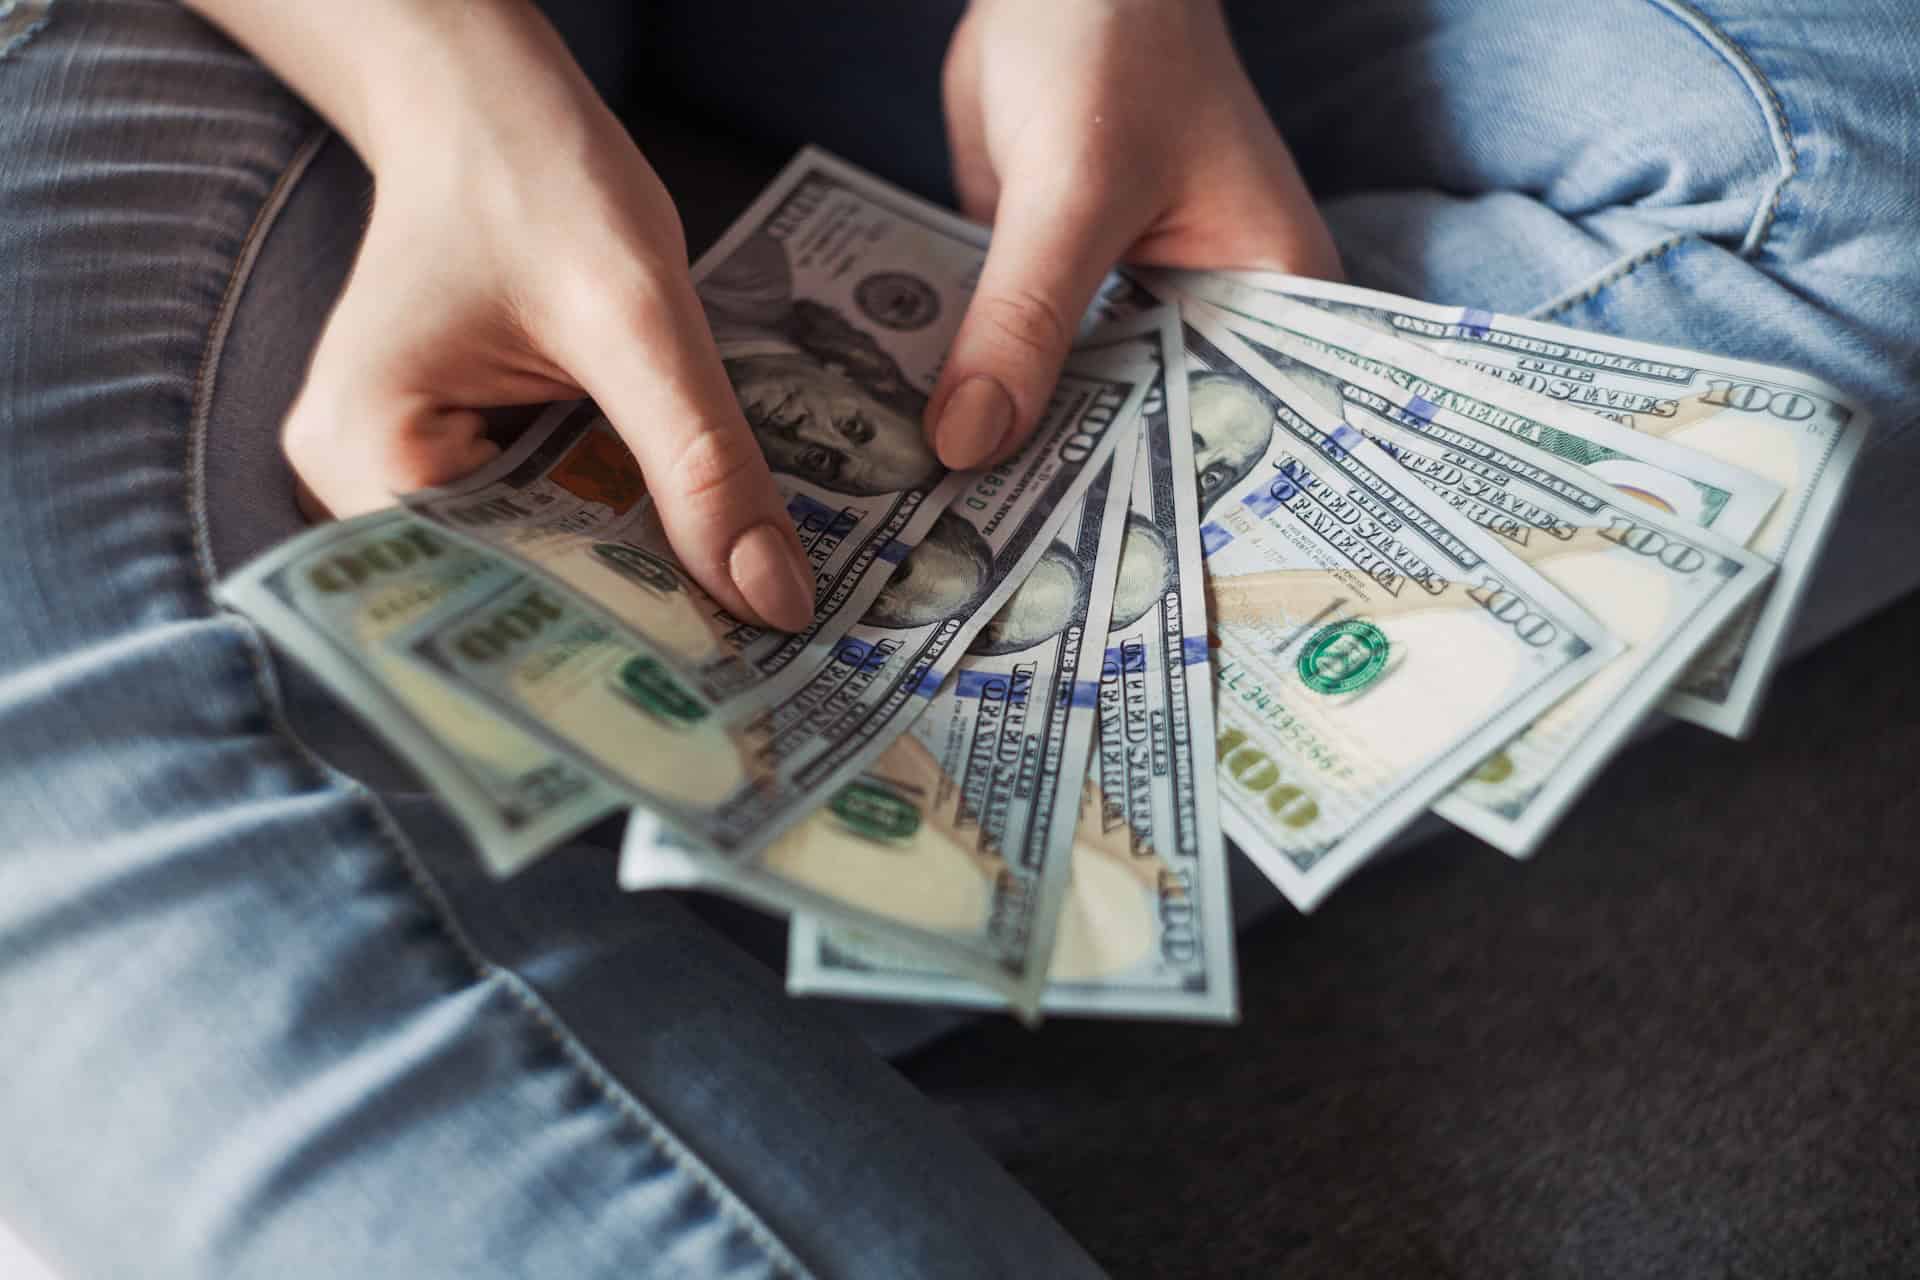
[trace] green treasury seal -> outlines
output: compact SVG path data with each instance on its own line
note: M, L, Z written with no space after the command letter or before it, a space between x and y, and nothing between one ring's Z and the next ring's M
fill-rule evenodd
M628 659L618 671L614 687L642 709L669 726L678 728L692 725L707 717L708 709L681 686L656 659L645 655Z
M875 843L900 844L912 838L918 831L921 821L919 810L912 801L880 782L863 778L846 785L830 802L830 809L854 834Z
M1298 674L1309 689L1326 695L1341 695L1363 688L1378 678L1387 665L1390 647L1387 637L1377 626L1362 620L1348 620L1327 625L1313 635L1301 652L1297 665Z

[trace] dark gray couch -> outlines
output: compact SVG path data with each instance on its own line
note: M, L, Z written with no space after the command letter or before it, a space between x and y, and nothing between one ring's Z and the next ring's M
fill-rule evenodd
M917 1056L909 1075L952 1106L1116 1276L1920 1276L1920 662L1920 596L1911 597L1784 671L1753 739L1737 744L1683 725L1633 749L1607 769L1531 863L1515 864L1464 835L1444 836L1360 877L1312 917L1275 917L1242 937L1245 1022L1235 1030L1055 1023L1032 1035L1004 1021L968 1031Z

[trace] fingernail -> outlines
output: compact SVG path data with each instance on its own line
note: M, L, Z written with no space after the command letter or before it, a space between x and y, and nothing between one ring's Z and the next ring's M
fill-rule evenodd
M1013 430L1014 406L1010 396L997 381L987 375L973 375L964 380L950 396L935 429L935 448L942 462L950 468L963 470L978 466L998 454L1006 444Z
M813 575L789 537L772 523L764 523L751 528L736 541L728 559L729 574L749 605L767 622L789 632L803 631L812 622L814 611Z

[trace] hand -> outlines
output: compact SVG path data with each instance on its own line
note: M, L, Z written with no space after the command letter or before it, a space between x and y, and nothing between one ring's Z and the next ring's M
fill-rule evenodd
M1145 264L1198 268L1259 267L1338 279L1338 254L1293 162L1236 58L1217 0L973 0L948 51L943 84L956 184L965 212L995 227L983 275L931 401L928 417L932 445L949 467L967 468L996 462L1014 450L1036 424L1085 310L1105 273L1121 258Z
M305 385L284 427L284 447L300 479L323 508L343 516L387 506L396 493L453 480L498 453L483 433L482 407L592 395L641 464L669 539L689 573L730 612L793 630L805 628L813 613L813 580L762 453L736 402L688 275L682 228L661 182L541 18L526 5L444 6L447 17L400 84L382 80L407 98L358 114L365 137L354 139L375 172L376 200L357 264L318 345Z

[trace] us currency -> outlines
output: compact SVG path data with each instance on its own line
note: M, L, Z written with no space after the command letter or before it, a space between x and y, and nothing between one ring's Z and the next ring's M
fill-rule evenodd
M1304 343L1287 331L1200 304L1324 407L1377 442L1427 486L1604 622L1626 647L1612 661L1479 765L1433 806L1445 817L1516 857L1527 856L1693 656L1772 574L1772 564L1752 551L1634 500L1585 470L1452 409L1425 401L1405 388L1434 381L1444 358L1319 311L1310 316L1321 343ZM1329 354L1328 346L1363 356L1364 364Z
M1790 370L1471 309L1435 306L1389 295L1290 277L1250 273L1233 278L1259 290L1281 291L1409 340L1533 393L1585 410L1643 434L1758 473L1783 490L1783 495L1751 534L1715 524L1716 532L1743 542L1779 566L1771 591L1735 615L1679 680L1664 707L1675 714L1734 737L1747 734L1840 502L1869 425L1868 415L1848 396L1817 379ZM1676 514L1694 514L1689 503L1675 502ZM1651 502L1668 496L1656 490L1645 495Z
M1750 469L1589 413L1551 412L1554 400L1465 363L1454 361L1440 367L1445 379L1407 388L1432 403L1443 404L1561 458L1587 468L1621 490L1743 546L1753 538L1777 506L1783 491L1778 483ZM1282 328L1307 342L1318 342L1310 328L1317 314L1336 314L1364 328L1405 338L1363 309L1358 311L1319 295L1334 287L1306 281L1318 291L1312 298L1280 292L1265 286L1294 277L1244 272L1168 272L1153 274L1164 289L1174 289L1235 314ZM1323 343L1333 355L1364 363L1364 357ZM1379 369L1380 376L1392 376L1392 369Z
M1183 377L1160 381L1147 402L1145 440L1132 472L1125 537L1098 681L1098 743L1080 795L1071 873L1040 1006L1043 1012L1231 1021L1238 1012L1231 909L1215 782L1212 692L1194 474L1194 445ZM792 991L988 1007L1005 1003L995 991L919 962L852 930L823 928L805 916L796 920L790 943L789 986ZM1150 343L1158 368L1182 370L1181 330L1175 313L1165 311L1106 331L1114 340Z
M815 575L815 621L798 635L750 625L728 614L686 574L670 547L639 467L606 416L591 403L555 406L501 458L452 486L405 497L422 516L565 583L589 599L609 623L654 646L679 677L717 706L770 707L807 680L874 600L896 564L971 480L943 470L922 433L926 402L979 272L984 231L811 149L799 155L693 269L697 290L737 400L773 471Z
M789 898L824 897L894 928L859 932L865 946L909 970L950 961L993 999L1030 1015L1037 1000L1069 871L1079 781L1086 769L1104 616L1111 611L1128 490L1112 478L1116 467L1131 470L1138 429L1119 436L1112 456L1030 575L976 638L920 718L853 781L769 846L759 861L762 874ZM635 811L623 846L620 877L623 888L702 887L708 880L686 844L645 811Z
M696 867L700 883L781 912L809 910L923 944L929 937L769 870L762 854L786 829L858 776L923 711L969 646L1046 557L1055 531L1110 457L1116 438L1133 430L1154 371L1131 355L1096 352L1072 356L1029 444L1004 464L967 475L967 487L902 562L865 613L802 684L767 709L717 703L680 678L658 646L617 627L562 583L544 579L517 584L436 617L393 642L412 659L620 788L630 802L653 811L688 847L682 867Z
M1113 469L1131 469L1138 431L1124 441L1036 569L975 642L926 711L867 771L769 849L762 862L771 872L912 928L946 937L996 975L992 985L965 984L1028 1013L1039 1000L1070 874L1079 801L1092 735L1103 637L1118 575L1128 491ZM863 998L920 998L915 974L927 972L956 983L931 949L890 946L878 935L841 928L824 931L873 957L873 967L834 973L821 991Z
M502 877L521 869L568 835L623 806L625 797L590 769L499 719L387 649L385 640L474 589L495 591L521 579L516 569L396 509L313 529L254 560L214 589L219 601L245 614L321 679L394 747L437 792L473 840L487 870Z
M1304 911L1464 775L1618 654L1620 645L1591 615L1240 340L1216 320L1195 311L1185 316L1190 408L1196 442L1202 543L1209 583L1223 826L1236 843Z

